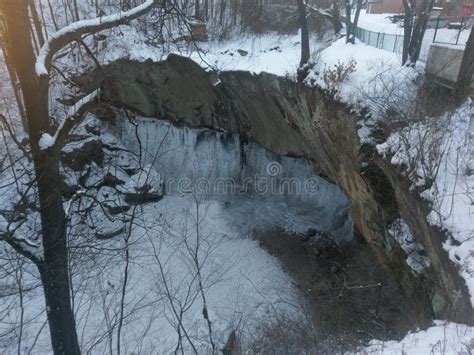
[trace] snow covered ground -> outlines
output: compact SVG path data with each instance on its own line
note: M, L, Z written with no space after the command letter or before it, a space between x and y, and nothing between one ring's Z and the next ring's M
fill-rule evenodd
M392 23L388 17L394 14L387 13L381 14L372 14L368 13L363 9L360 14L358 26L361 28L376 32L380 32L382 33L403 35L403 28L398 24Z
M401 60L398 54L372 47L358 41L353 45L345 43L345 38L341 38L333 43L328 47L319 52L314 59L316 65L306 80L307 84L329 89L329 85L324 79L325 72L334 69L339 66L347 66L353 61L355 65L354 71L349 73L337 86L338 91L337 96L340 100L360 107L367 106L372 108L372 113L377 113L378 109L376 103L383 98L389 100L393 105L397 105L413 97L417 89L416 80L424 68L421 64L414 69L400 66Z
M186 245L196 246L196 204L193 197L166 196L160 202L145 205L139 212L140 218L136 220L129 241L129 256L128 283L125 301L125 320L122 335L122 350L126 353L171 353L176 347L179 340L177 324L182 323L181 332L185 329L199 353L207 353L210 347L206 320L203 316L203 303L196 280L196 270ZM229 213L224 204L216 201L206 201L199 204L199 224L200 242L199 257L203 286L206 297L208 317L212 322L214 342L222 349L231 331L237 330L248 343L258 336L257 328L277 317L290 317L295 320L302 316L303 301L277 260L260 248L257 242L249 238L250 231L236 228L234 213ZM122 288L124 284L124 235L96 244L72 246L73 292L78 333L84 353L101 354L116 351L115 343ZM24 292L22 353L26 353L33 344L38 333L34 354L50 354L48 328L44 327L45 317L42 290L37 288ZM0 331L9 334L12 326L20 324L20 312L8 308L18 302L18 295L11 297L6 296L2 299ZM1 343L0 350L3 354L12 353L17 346L13 331L12 344ZM34 269L25 267L24 285L34 284ZM190 343L184 340L185 353L192 352ZM274 203L259 206L273 211Z
M104 63L110 62L120 58L128 58L133 60L144 61L148 59L155 61L164 60L169 53L177 54L189 57L204 67L219 71L232 70L243 70L255 73L266 72L278 75L294 77L299 64L301 52L300 45L300 35L293 35L265 34L261 35L245 34L225 41L215 42L198 43L198 48L192 46L183 48L174 46L164 49L145 45L140 38L140 34L130 28L123 27L120 37L115 39L110 45L110 50L104 51ZM311 42L312 51L318 51L323 44L312 35Z
M361 11L358 27L378 33L385 33L384 40L388 42L388 44L384 46L391 51L396 48L399 55L401 54L402 46L403 27L401 23L396 24L392 23L388 17L394 14L369 14L364 11ZM436 32L434 28L435 25L433 21L427 30L426 30L420 54L420 59L426 61L428 54L429 48L435 37L435 31L436 33L436 42L443 42L455 45L457 40L458 45L462 48L467 41L471 29L462 30L460 33L457 29L439 28ZM396 35L400 36L397 41L397 45L395 46L395 38L389 38L389 35Z
M472 354L474 346L474 328L461 324L452 323L448 322L436 321L434 325L426 330L417 331L409 333L405 338L400 341L387 341L385 342L373 340L368 347L360 350L360 354L383 355L398 355L405 354L428 355L467 355Z

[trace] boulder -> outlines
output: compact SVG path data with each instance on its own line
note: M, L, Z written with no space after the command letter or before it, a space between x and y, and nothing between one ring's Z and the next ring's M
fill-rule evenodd
M237 52L242 56L246 56L248 55L248 51L242 50L243 49L238 49Z
M110 239L126 232L127 230L126 225L126 221L122 219L106 215L101 207L96 206L91 214L91 221L90 228L94 230L94 234L97 239Z
M111 187L103 186L99 191L97 195L97 199L106 210L112 215L116 215L127 211L130 209L130 205L126 201L122 194L117 190Z
M82 170L86 164L89 164L93 162L100 164L102 163L104 154L102 148L102 143L99 137L95 136L91 136L81 140L68 143L63 147L62 152L62 161L64 165L72 169L77 170Z
M117 186L117 189L125 195L127 203L142 203L160 200L164 193L163 178L151 165L147 165L145 168L134 175L123 185Z

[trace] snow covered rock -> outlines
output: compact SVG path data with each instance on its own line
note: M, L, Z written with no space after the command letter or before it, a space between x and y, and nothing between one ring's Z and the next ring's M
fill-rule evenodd
M73 142L66 144L62 150L62 160L65 165L75 170L80 170L87 164L92 162L96 162L97 164L101 164L103 160L103 156L102 143L99 137L95 136L91 136L79 141Z
M130 203L141 203L160 200L164 194L163 178L151 165L147 165L144 169L129 178L125 185L119 186L116 188L126 196L126 201Z
M65 168L62 173L61 189L63 196L68 197L72 197L76 192L79 188L79 173L67 168Z
M406 262L414 272L419 273L424 272L422 271L431 265L431 261L427 255L423 248L416 240L413 236L408 226L403 219L398 219L391 225L389 231L394 237L400 245L405 252L407 256Z
M94 234L97 239L110 239L126 232L127 229L125 221L119 218L107 215L104 212L100 207L96 206L91 216L91 229L94 230Z
M133 153L126 151L114 151L110 157L109 156L105 159L108 161L109 165L114 166L120 168L128 174L133 175L139 171L140 167L137 157Z
M240 49L238 49L237 52L242 56L246 56L248 55L248 51Z
M116 189L109 187L105 186L100 189L98 193L97 199L102 205L111 215L115 215L124 212L128 211L130 209L130 205L126 202L124 198Z
M115 187L118 185L122 185L126 183L130 178L129 176L122 168L118 167L113 167L104 173L102 184L106 186Z

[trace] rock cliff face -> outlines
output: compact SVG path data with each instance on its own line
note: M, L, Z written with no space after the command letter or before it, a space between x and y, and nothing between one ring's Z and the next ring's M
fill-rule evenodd
M351 202L350 212L355 225L372 249L375 257L374 264L379 263L391 271L405 291L408 297L425 298L436 316L462 322L472 323L474 318L467 290L454 265L450 262L442 247L442 234L426 222L428 207L409 191L407 182L383 159L363 152L357 133L357 118L346 105L336 102L317 89L308 88L283 78L268 74L253 75L247 72L224 72L217 76L206 72L195 63L185 58L171 55L166 61L158 63L142 63L119 60L78 80L87 91L102 85L104 97L114 105L126 107L146 116L166 119L175 125L210 129L238 134L257 143L276 154L306 158L310 162L316 173L339 186ZM416 277L405 262L406 256L392 236L387 231L389 223L399 216L403 217L415 237L423 246L432 262L426 274ZM375 173L363 174L363 161Z

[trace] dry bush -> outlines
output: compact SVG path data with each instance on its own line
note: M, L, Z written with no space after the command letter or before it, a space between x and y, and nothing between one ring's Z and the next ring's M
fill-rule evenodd
M356 68L356 61L352 60L348 63L344 63L339 61L335 64L333 68L328 68L324 70L323 75L323 79L327 89L330 95L334 97L338 93L340 88L342 84L347 78L351 73L355 72Z

